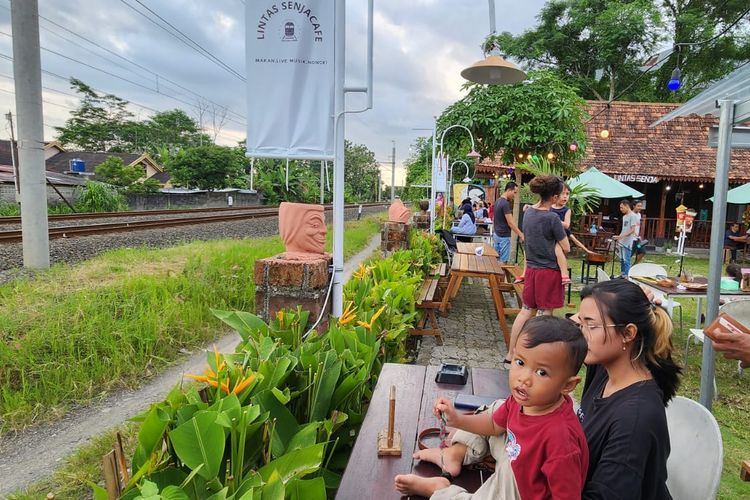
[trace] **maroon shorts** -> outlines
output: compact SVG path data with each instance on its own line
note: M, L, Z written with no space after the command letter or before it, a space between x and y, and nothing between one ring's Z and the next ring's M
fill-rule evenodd
M527 267L524 274L523 304L530 309L536 309L549 310L563 307L564 302L564 287L562 283L561 273L559 269L537 268L529 268Z

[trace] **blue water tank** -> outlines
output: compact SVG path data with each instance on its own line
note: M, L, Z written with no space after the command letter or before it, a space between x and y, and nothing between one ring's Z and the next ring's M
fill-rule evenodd
M85 162L84 160L78 159L73 159L69 161L70 169L73 172L84 172L86 171Z

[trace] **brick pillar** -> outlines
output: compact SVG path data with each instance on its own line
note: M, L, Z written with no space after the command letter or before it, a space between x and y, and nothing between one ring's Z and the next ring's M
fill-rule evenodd
M256 293L255 300L256 314L266 321L275 317L277 312L282 309L296 309L297 305L310 312L309 327L315 321L322 310L329 285L329 268L332 264L332 256L326 254L319 257L311 257L304 260L290 260L285 258L283 253L269 258L257 260L255 264L255 275ZM328 316L331 311L331 303L329 299L323 318L317 328L320 333L328 329Z
M413 215L413 223L416 228L423 231L429 231L430 227L430 216L428 212L424 213L418 213Z
M412 224L407 224L395 222L385 222L381 230L381 249L386 253L409 248L409 238L412 227Z

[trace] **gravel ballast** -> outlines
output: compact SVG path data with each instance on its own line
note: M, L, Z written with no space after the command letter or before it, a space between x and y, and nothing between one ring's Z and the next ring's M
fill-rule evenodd
M162 248L199 240L257 238L278 235L278 217L201 224L101 235L84 236L67 239L50 239L50 260L52 264L61 263L72 264L86 260L109 250L126 247L147 247ZM32 271L23 268L22 243L0 244L0 284L16 278L31 275ZM363 216L383 212L387 207L363 207ZM358 208L345 209L345 220L357 219ZM332 223L332 212L326 211L326 222Z

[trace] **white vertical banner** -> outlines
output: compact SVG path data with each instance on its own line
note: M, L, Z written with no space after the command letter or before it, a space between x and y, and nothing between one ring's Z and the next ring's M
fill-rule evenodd
M435 160L433 167L435 174L435 185L437 191L447 191L447 180L448 160L446 156L442 156L438 155Z
M332 160L334 156L333 138L334 90L334 2L330 0L283 1L263 0L246 1L246 29L247 89L247 155L257 157Z

